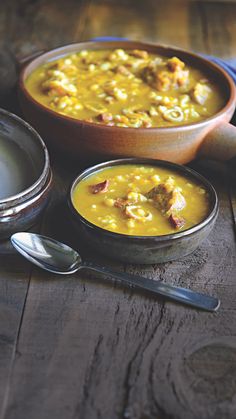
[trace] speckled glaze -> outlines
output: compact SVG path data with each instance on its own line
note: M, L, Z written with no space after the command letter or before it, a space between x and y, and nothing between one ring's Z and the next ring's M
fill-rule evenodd
M48 202L52 185L52 175L47 148L39 135L30 125L26 123L20 118L4 110L0 110L0 165L1 173L0 184L1 188L0 211L0 240L5 240L14 232L27 229L37 222Z
M213 187L206 179L196 172L186 167L169 162L160 160L130 158L132 159L120 159L106 162L87 169L78 176L73 183L69 192L68 203L72 217L72 222L80 240L85 240L94 250L107 256L128 263L147 264L160 263L178 259L193 252L209 234L213 227L218 214L218 199L215 191ZM131 164L152 165L172 169L197 181L203 184L209 193L210 207L209 215L199 224L187 230L172 234L160 236L132 236L111 232L96 226L88 221L77 212L72 203L72 197L74 189L79 182L87 176L101 169L121 164Z
M222 160L227 160L232 157L236 156L236 128L228 124L234 112L236 100L236 89L233 81L222 68L198 55L175 48L138 42L128 41L97 42L74 43L42 54L24 67L21 73L19 81L19 93L20 103L25 117L38 131L49 145L56 149L67 153L74 158L97 162L107 159L125 157L140 157L161 159L183 164L192 160L200 154ZM25 81L29 74L39 66L48 61L64 55L86 49L104 49L107 48L143 49L169 57L175 55L193 66L198 67L222 86L222 93L225 97L225 106L217 114L203 121L182 126L162 128L133 128L111 127L82 121L59 114L39 103L29 94L25 87Z

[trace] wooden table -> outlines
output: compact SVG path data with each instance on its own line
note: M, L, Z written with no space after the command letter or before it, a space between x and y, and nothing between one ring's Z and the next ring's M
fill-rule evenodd
M192 309L133 291L107 278L103 280L95 274L89 276L82 272L68 277L61 277L41 271L15 255L2 255L0 266L0 391L1 419L234 419L236 415L236 246L235 238L236 192L226 167L211 166L207 168L197 165L198 169L214 183L220 198L220 213L216 226L210 236L194 254L175 262L151 266L122 265L116 262L104 261L116 269L133 273L218 296L222 302L220 310L214 314ZM37 50L99 36L120 36L175 45L202 53L210 53L232 60L236 55L236 3L177 0L116 1L108 0L75 1L54 0L18 1L0 2L0 39L12 48L13 53L21 57ZM40 231L58 237L63 235L69 243L73 238L60 212L68 185L79 168L58 160L52 155L55 184L53 199L43 219Z

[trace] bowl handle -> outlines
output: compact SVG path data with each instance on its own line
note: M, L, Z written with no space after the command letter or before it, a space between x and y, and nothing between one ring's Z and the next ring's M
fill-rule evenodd
M204 157L213 159L221 161L225 161L229 160L234 157L236 157L236 127L229 123L222 123L217 126L207 134L202 143L199 150L199 157Z

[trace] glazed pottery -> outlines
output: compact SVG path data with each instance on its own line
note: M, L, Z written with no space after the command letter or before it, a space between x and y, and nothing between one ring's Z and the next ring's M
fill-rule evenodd
M186 167L169 162L160 160L130 158L132 159L121 159L105 162L89 168L82 172L74 181L69 192L68 202L74 228L77 233L78 242L85 241L94 250L107 256L128 263L138 263L143 264L167 262L168 261L178 259L193 252L209 234L213 227L217 217L218 211L218 199L215 191L213 187L206 179L196 172ZM93 224L80 215L74 206L72 201L73 193L78 183L86 177L104 168L115 166L122 164L132 164L149 165L166 168L177 171L179 173L202 184L207 190L209 197L210 207L208 215L202 222L186 230L171 234L159 236L134 236L112 232L101 228Z
M119 41L105 42L97 41L72 44L43 53L23 67L19 81L19 94L20 102L25 118L38 130L49 146L56 150L68 153L70 157L86 161L101 161L107 159L125 157L141 157L167 160L178 163L186 163L200 156L209 157L213 159L226 160L236 156L236 128L229 123L235 109L236 97L236 89L233 81L227 73L219 66L196 54L179 49L165 46L129 41ZM59 57L85 49L116 49L114 48L135 49L142 49L168 57L177 56L188 64L200 69L208 76L220 85L225 100L225 104L221 110L213 116L199 122L181 126L157 128L134 128L114 127L82 121L57 113L41 104L30 95L25 86L25 81L31 72L43 64Z
M1 177L0 181L1 185L0 192L0 240L8 238L14 232L29 228L36 222L47 204L49 199L52 182L52 175L51 171L48 151L44 143L38 133L28 124L18 117L4 110L0 110L0 161Z

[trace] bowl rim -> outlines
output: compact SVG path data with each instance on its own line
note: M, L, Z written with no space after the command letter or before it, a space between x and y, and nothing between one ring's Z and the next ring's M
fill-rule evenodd
M90 47L102 46L104 50L105 48L111 49L117 47L121 47L130 46L130 49L137 47L153 49L151 48L160 48L164 51L171 51L174 53L184 54L192 60L196 60L204 65L204 68L211 68L214 74L219 73L228 84L229 92L229 96L223 107L217 112L209 117L199 121L181 125L164 127L136 128L132 127L128 127L129 132L136 132L138 129L140 133L153 132L158 132L167 133L175 131L187 131L196 128L203 127L213 121L217 124L218 120L231 108L235 108L236 100L236 87L231 77L222 67L199 54L173 46L174 47L163 44L159 44L155 43L129 40L121 40L119 41L90 41L70 43L47 51L42 53L23 66L20 74L18 86L28 100L30 101L44 113L47 113L53 117L68 123L73 123L80 126L86 126L93 127L100 130L105 129L111 132L118 129L120 133L127 131L127 127L109 126L79 119L59 113L49 108L38 101L30 94L25 84L26 77L25 75L29 67L36 62L44 57L47 59L43 62L45 63L50 61L47 57L55 54L52 60L74 52L71 49L77 52L84 48L93 49ZM43 64L41 62L36 68Z
M50 162L49 153L45 144L38 132L27 122L18 116L10 112L0 108L0 119L2 114L7 117L11 124L17 123L25 128L29 131L31 138L34 138L34 140L37 140L41 147L44 157L44 163L43 168L39 177L28 187L22 191L18 193L2 199L0 199L0 211L10 207L14 206L15 202L17 204L23 202L29 198L34 195L40 190L41 190L47 181L48 176L50 169Z
M32 196L28 197L25 201L17 203L14 207L9 207L5 209L0 209L0 225L1 227L1 222L3 222L5 217L13 217L28 207L29 207L36 202L42 199L46 193L47 194L51 189L53 184L53 174L51 168L50 168L44 185L37 193Z
M73 216L88 227L93 229L99 233L112 238L131 240L141 240L149 241L147 240L162 242L166 242L170 240L176 240L185 237L187 237L202 229L217 217L219 209L219 200L215 189L211 183L203 176L196 171L185 166L167 161L168 160L160 160L144 158L123 158L111 160L91 166L82 171L73 181L69 188L67 200L69 208L71 211ZM167 167L181 173L189 176L201 183L205 186L210 194L210 198L212 207L208 215L199 223L185 230L179 232L168 234L151 236L151 235L146 236L132 235L114 232L105 229L94 224L81 215L76 209L73 204L72 195L75 188L80 181L93 174L101 170L106 168L125 164L134 164L151 165Z

